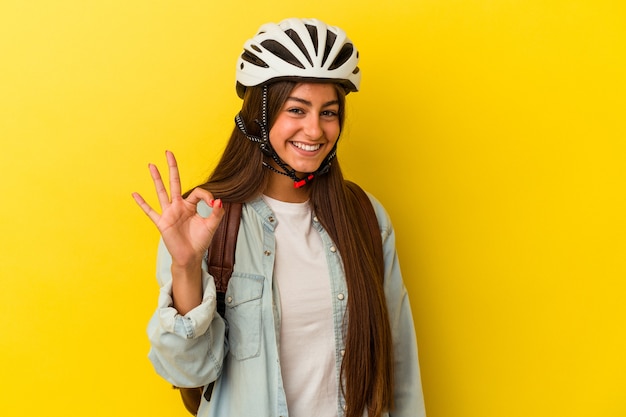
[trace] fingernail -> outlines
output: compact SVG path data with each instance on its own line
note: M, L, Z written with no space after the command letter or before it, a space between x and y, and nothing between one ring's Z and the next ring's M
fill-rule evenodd
M214 199L210 199L208 203L210 207L213 207L215 201Z

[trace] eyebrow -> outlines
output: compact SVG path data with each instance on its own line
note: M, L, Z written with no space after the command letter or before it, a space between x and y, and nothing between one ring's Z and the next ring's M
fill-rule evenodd
M292 100L290 101L295 101L305 105L309 107L312 107L312 103L310 101L300 98L291 96L287 98L287 101ZM322 108L328 107L333 105L337 105L339 104L339 100L332 100L322 105Z

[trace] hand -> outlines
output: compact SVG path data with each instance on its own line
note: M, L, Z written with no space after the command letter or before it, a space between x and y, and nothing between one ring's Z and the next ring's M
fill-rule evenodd
M149 164L149 168L155 187L162 214L157 213L137 192L132 194L136 202L157 227L172 258L172 267L190 268L201 265L201 261L224 214L221 200L215 200L210 192L200 188L194 189L188 197L183 200L177 162L172 152L166 151L166 157L169 169L170 197L165 188L158 168L154 164ZM201 217L197 212L197 204L202 200L214 209L208 218Z

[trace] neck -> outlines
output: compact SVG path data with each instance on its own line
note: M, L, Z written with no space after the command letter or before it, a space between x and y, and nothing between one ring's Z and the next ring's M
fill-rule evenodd
M310 192L309 185L299 188L294 188L294 181L288 177L274 172L272 172L267 185L263 192L267 196L280 201L295 203L299 203L307 201L309 198Z

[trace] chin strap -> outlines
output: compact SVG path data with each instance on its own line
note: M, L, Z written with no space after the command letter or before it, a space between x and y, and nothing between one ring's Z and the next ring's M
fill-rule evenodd
M325 174L330 170L330 160L336 155L334 148L322 164L319 169L312 173L308 173L305 177L299 178L295 175L295 171L282 162L278 156L272 155L274 160L284 171L281 171L263 161L263 165L267 168L276 173L287 176L294 181L294 188L301 188L318 176Z
M314 173L309 173L302 178L300 178L296 175L296 171L287 166L279 157L271 145L269 138L269 130L267 124L267 94L268 88L266 84L263 88L262 99L262 120L255 119L254 122L260 127L261 133L261 137L255 136L248 133L243 119L239 112L235 117L235 123L238 128L250 141L258 143L261 150L264 154L272 158L275 163L282 169L282 171L264 161L262 165L276 173L287 176L294 181L294 188L301 188L310 182L317 176L322 175L328 172L331 164L330 162L336 155L337 141L329 154L319 168Z

